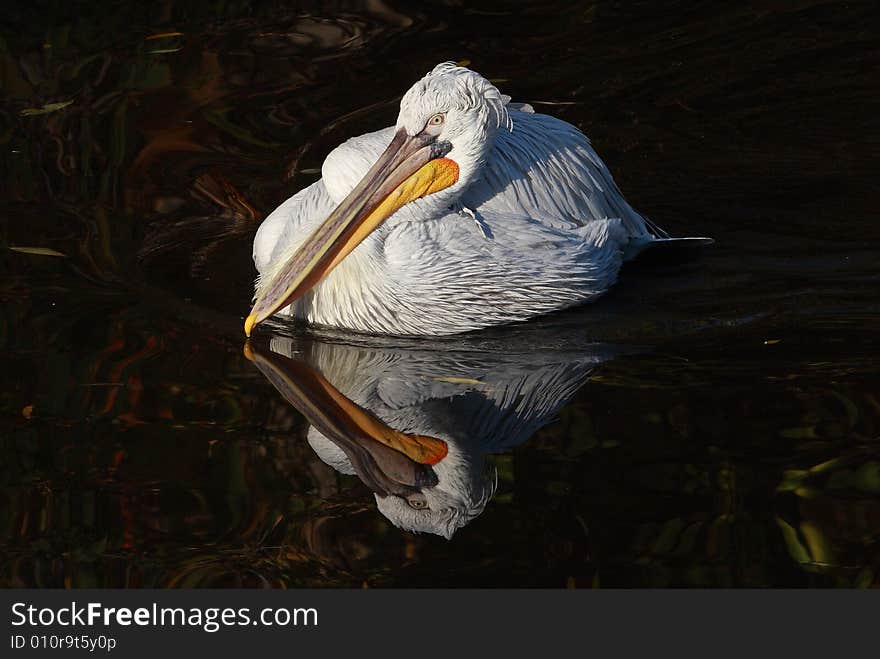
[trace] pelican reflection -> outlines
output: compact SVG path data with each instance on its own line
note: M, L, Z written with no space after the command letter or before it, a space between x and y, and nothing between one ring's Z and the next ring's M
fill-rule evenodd
M448 538L483 512L496 489L497 478L490 456L512 450L549 422L587 380L596 365L610 358L617 351L608 345L586 344L577 350L537 349L527 343L486 348L463 341L438 346L418 343L403 347L388 342L371 345L275 336L266 344L246 343L245 354L281 394L309 421L307 440L320 459L341 473L355 475L373 491L379 511L398 527L414 532L428 532Z

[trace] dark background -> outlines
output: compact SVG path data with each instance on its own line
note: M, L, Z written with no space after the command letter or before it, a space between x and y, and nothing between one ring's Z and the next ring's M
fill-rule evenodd
M0 583L9 586L295 586L299 585L712 586L870 586L880 579L880 396L878 337L878 13L871 2L394 3L174 2L13 3L0 16L0 530ZM515 99L570 121L588 133L632 204L674 235L709 235L718 242L700 261L678 268L628 273L608 298L565 316L587 338L642 346L645 351L606 363L553 424L511 454L498 458L500 491L485 512L450 541L402 533L380 516L367 489L322 464L301 438L305 425L241 355L240 320L248 308L254 274L249 246L260 219L293 192L316 179L327 151L347 137L394 123L398 97L434 63L464 59Z

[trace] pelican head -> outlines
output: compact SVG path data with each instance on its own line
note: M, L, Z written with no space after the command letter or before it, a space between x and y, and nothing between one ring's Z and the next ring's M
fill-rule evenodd
M398 133L403 132L414 138L424 133L442 144L448 144L450 149L445 157L457 164L459 175L455 187L464 188L473 177L492 146L495 134L500 129L512 130L512 123L506 107L507 100L494 85L478 73L450 62L441 63L408 90L402 99L396 125Z
M416 533L431 533L450 540L457 531L482 514L497 488L497 471L481 452L451 437L445 437L448 447L448 454L432 466L436 481L398 492L374 492L374 497L379 511L397 527ZM341 473L352 475L359 473L349 456L334 442L312 427L307 434L308 443L322 461Z
M448 62L439 65L413 86L402 98L394 136L388 146L364 177L326 219L261 286L250 314L245 322L245 332L249 336L254 326L299 298L319 282L372 232L401 207L421 199L443 206L451 204L476 175L499 129L512 130L512 124L505 105L507 100L494 85L474 71Z

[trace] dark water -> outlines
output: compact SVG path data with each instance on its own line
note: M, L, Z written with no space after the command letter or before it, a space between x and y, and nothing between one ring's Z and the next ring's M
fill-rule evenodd
M371 586L868 586L880 584L880 277L878 273L878 20L870 4L810 2L766 3L419 3L411 7L375 0L366 3L116 2L75 10L62 3L22 3L0 16L0 126L2 419L0 423L0 583L7 586ZM244 355L241 329L254 274L248 252L258 221L285 197L314 180L326 152L346 137L394 123L398 96L435 62L466 59L510 95L576 124L589 134L633 204L674 235L712 235L718 243L695 262L632 268L608 297L594 305L514 328L438 341L385 340L269 328ZM468 520L451 538L401 531L384 516L361 478L336 472L311 449L308 428L332 391L339 392L349 428L361 407L394 430L443 438L472 487ZM271 382L321 382L306 390L298 412Z

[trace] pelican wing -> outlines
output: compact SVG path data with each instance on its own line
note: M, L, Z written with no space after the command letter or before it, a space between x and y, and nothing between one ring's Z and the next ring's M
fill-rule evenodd
M430 431L441 437L473 446L483 452L503 451L521 443L549 421L584 383L594 368L614 355L617 351L611 346L596 344L585 345L576 350L530 352L524 346L509 352L490 352L428 349L384 349L337 343L311 342L301 345L301 356L351 399L401 431L421 433ZM292 352L292 340L275 337L271 349L282 354Z
M440 436L447 437L485 453L494 453L508 450L526 441L539 429L553 420L557 411L568 402L586 381L596 364L587 357L569 363L563 362L535 365L531 371L514 364L494 364L472 369L470 375L478 375L480 379L470 383L470 376L444 376L429 389L422 387L423 399L412 405L402 406L397 401L411 392L400 390L406 385L395 378L380 382L377 390L384 408L383 412L388 420L403 427L429 428Z
M302 242L330 213L337 204L353 189L391 140L394 128L390 127L378 131L351 138L337 147L326 157L322 167L322 178L293 195L272 212L261 224L254 241L253 256L258 272L262 276L284 261L283 255Z
M571 229L585 226L593 222L619 218L629 239L662 234L628 204L615 183L607 167L592 147L588 138L573 125L544 114L512 110L513 131L499 131L493 151L488 156L481 179L468 188L461 200L466 207L529 216L556 229Z
M510 104L513 132L501 130L485 164L482 176L465 191L461 200L462 205L478 213L525 216L556 230L571 230L586 227L592 223L619 219L628 238L666 237L664 233L639 214L627 203L604 163L592 147L587 137L572 125L547 115L514 109ZM348 139L329 154L322 165L322 179L302 190L279 206L262 224L254 243L254 260L259 272L265 273L271 263L320 223L354 187L388 144L394 132L394 126Z
M322 180L318 181L301 190L277 207L261 224L254 239L253 250L253 258L257 269L261 276L265 276L277 263L282 252L295 242L300 242L302 238L297 238L297 234L301 235L315 227L330 213L335 205Z

